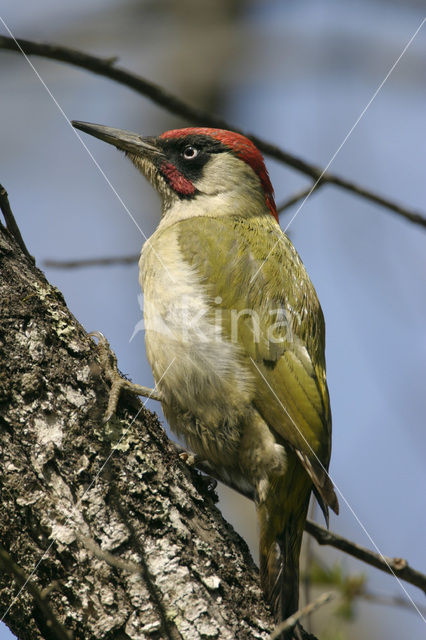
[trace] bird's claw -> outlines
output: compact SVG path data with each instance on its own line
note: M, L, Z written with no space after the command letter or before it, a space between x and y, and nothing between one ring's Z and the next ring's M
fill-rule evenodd
M197 455L192 453L188 451L183 451L179 453L179 458L189 466L191 467L195 466L197 459Z
M107 378L111 384L109 395L107 408L104 415L103 422L107 423L116 412L121 390L124 389L137 396L141 395L150 398L161 401L161 395L159 391L135 384L127 380L119 373L116 355L112 350L108 341L104 335L100 331L89 332L89 336L96 338L98 340L97 347L100 363Z

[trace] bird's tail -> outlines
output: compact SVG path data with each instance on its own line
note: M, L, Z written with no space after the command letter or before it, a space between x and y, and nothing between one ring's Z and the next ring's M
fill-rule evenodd
M266 599L269 603L277 623L286 619L298 609L299 585L299 558L304 525L306 519L312 485L303 469L294 460L295 464L289 478L287 469L286 475L272 482L265 500L257 505L257 509L260 528L260 570L261 584Z

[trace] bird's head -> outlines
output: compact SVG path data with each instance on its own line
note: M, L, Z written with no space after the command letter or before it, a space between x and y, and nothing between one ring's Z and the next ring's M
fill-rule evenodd
M168 131L157 137L143 137L135 133L100 125L73 121L74 127L113 145L124 152L161 195L165 215L171 209L185 212L184 216L193 215L222 215L240 213L248 216L252 215L271 214L278 221L272 185L262 155L253 142L241 134L225 130L209 128L185 128Z

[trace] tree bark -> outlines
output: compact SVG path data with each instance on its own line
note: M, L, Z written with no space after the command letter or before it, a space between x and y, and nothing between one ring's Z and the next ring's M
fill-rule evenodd
M106 426L102 417L107 404L108 389L94 343L67 308L61 293L47 282L43 274L24 255L6 229L0 228L0 360L0 541L3 548L0 555L0 615L18 638L50 640L66 636L87 640L192 639L266 639L274 625L258 584L258 572L244 543L215 507L216 495L206 479L179 459L154 414L146 410L135 398L123 395L117 414Z

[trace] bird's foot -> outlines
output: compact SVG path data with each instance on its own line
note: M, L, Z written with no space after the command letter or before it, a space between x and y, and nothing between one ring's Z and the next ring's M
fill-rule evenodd
M180 459L184 462L190 467L195 467L199 464L203 462L203 458L199 455L190 451L189 451L179 444L175 442L172 442L172 446L173 445Z
M107 408L104 417L104 423L108 422L113 415L115 414L120 394L123 389L137 396L143 396L160 401L163 398L158 390L135 384L127 380L118 372L117 359L109 344L109 342L101 332L95 331L88 335L97 339L97 348L101 365L107 378L111 384Z
M181 451L183 452L179 453L179 458L189 466L191 467L196 466L197 459L197 455L192 453L188 451Z

